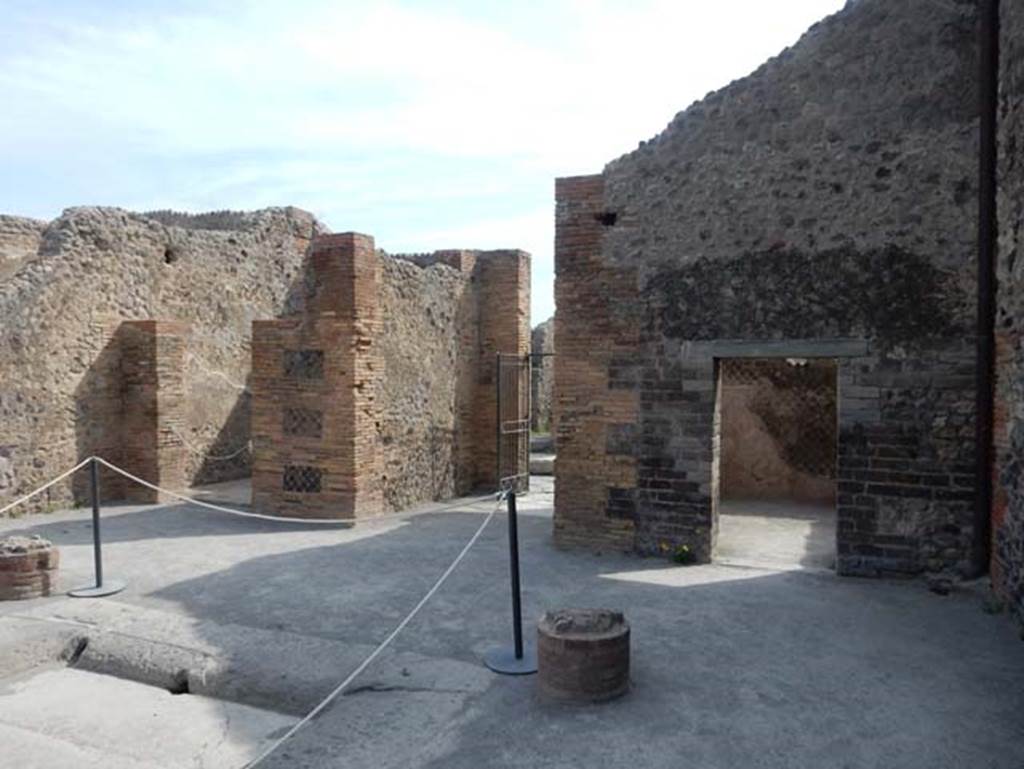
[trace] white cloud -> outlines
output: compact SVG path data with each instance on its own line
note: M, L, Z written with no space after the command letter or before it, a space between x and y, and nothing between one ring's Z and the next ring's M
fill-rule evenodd
M748 72L795 39L814 20L841 7L843 0L736 0L727 4L695 0L567 0L506 6L436 4L433 8L390 2L365 3L309 0L287 4L216 4L112 15L99 4L80 18L30 3L11 13L0 39L0 140L40 165L61 163L50 175L83 176L70 190L88 189L87 175L110 188L96 188L95 199L117 197L139 204L218 208L291 203L346 220L329 222L338 229L372 224L382 242L424 239L412 247L515 245L534 252L536 264L549 264L553 238L552 179L558 175L599 171L603 164L659 131L678 111L708 91ZM39 192L32 210L93 201L62 199L60 188ZM550 270L535 270L535 306L546 308L551 292ZM109 173L96 177L96 157L109 157ZM435 228L411 215L418 204ZM17 200L17 178L1 200Z

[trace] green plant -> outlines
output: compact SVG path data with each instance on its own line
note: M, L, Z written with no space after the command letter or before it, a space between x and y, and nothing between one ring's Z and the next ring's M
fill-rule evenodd
M682 565L693 565L696 561L696 555L687 544L680 544L675 547L672 552L672 560L676 563Z
M688 565L696 563L696 555L687 544L681 544L673 546L668 542L663 540L658 542L658 548L661 555L669 557L676 563L682 565Z

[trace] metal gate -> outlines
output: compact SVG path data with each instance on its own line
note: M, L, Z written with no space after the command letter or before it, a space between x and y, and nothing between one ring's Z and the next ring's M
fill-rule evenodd
M497 476L500 489L522 492L529 490L530 417L531 407L531 360L529 355L522 355L498 353L496 357L496 402Z

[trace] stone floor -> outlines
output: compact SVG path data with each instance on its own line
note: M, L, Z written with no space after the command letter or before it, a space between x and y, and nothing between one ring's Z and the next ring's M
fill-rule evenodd
M715 557L718 563L784 569L834 569L836 554L836 511L833 505L754 499L722 499L719 504L719 527Z
M0 737L4 766L22 769L30 767L73 767L77 769L139 769L196 767L196 756L201 754L203 765L222 767L242 766L295 721L293 717L232 702L200 696L176 696L163 689L118 678L67 667L40 669L0 682Z
M510 638L506 520L498 516L428 606L340 698L261 767L472 767L737 767L952 768L1021 769L1024 759L1024 645L1009 618L983 612L984 584L965 585L945 597L929 593L920 581L848 580L820 570L715 565L683 567L625 555L557 551L551 544L551 482L535 479L534 492L520 501L524 602L528 627L547 608L571 606L623 608L633 627L632 689L626 698L600 706L559 706L538 697L535 679L496 677L479 663L484 651ZM127 740L104 767L169 766L183 754L192 766L233 767L321 699L405 616L472 535L491 503L452 506L447 512L354 528L241 519L184 505L111 507L105 510L105 572L128 582L127 590L104 600L52 598L0 605L0 721L4 758L20 769L82 766L74 749ZM5 532L40 533L62 547L64 586L88 582L92 571L87 510L3 521ZM166 691L190 691L170 699L200 704L185 720L211 735L223 735L224 718L210 703L245 705L232 715L231 756L215 753L215 736L176 746L169 758L144 727L157 717L174 723ZM82 683L84 674L105 706L76 716ZM149 696L113 696L120 682L113 675L148 685ZM71 669L55 667L62 655L78 658Z

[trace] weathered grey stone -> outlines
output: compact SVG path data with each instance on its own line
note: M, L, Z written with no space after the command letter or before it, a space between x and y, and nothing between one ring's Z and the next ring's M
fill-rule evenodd
M0 278L0 501L33 489L107 444L120 415L109 393L119 375L117 357L111 338L122 320L182 318L192 324L186 367L187 419L167 441L181 441L188 447L187 476L198 483L248 475L249 408L246 387L250 366L249 345L253 318L273 317L302 297L289 296L311 237L325 229L312 215L293 207L208 215L157 213L149 216L112 208L83 207L69 209L41 230L37 248L22 258L16 271ZM71 498L72 480L54 487L31 505L41 507ZM0 244L5 242L2 231L13 227L9 218L0 221ZM36 232L36 223L19 225L21 232ZM31 251L31 237L21 239Z
M552 432L552 404L554 369L554 361L552 357L555 353L554 317L552 317L534 327L531 334L532 372L532 398L531 429L537 432Z
M1024 9L1020 3L1004 2L1001 6L1001 58L1000 81L998 208L998 294L996 327L997 375L996 398L997 406L993 438L1000 475L995 494L993 569L996 585L1024 624L1024 345L1021 332L1024 315L1024 262L1021 258L1024 226L1024 166L1020 161L1020 148L1024 143Z
M38 220L0 214L0 282L18 270L25 260L35 255L38 251L42 234L48 223Z

